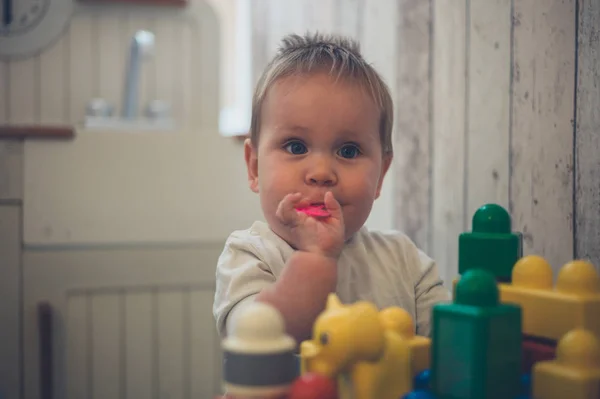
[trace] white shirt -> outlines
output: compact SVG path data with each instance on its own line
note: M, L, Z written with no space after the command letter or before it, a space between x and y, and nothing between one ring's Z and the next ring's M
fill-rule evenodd
M363 226L346 244L338 260L338 278L336 292L343 303L351 303L361 300L372 302L380 309L391 306L398 306L409 312L415 322L417 335L430 336L432 305L449 300L449 293L444 287L435 262L415 246L405 234L395 231L386 232L372 231ZM227 321L232 312L237 312L243 305L251 302L262 289L274 283L281 274L294 249L275 233L263 222L255 222L249 229L233 232L227 240L223 251L219 258L216 271L216 288L213 311L220 337L225 337Z

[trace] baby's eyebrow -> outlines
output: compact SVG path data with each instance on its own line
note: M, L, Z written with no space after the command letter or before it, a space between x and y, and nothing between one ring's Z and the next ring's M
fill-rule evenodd
M364 139L367 134L366 133L353 130L343 130L339 132L339 136L344 139L352 139L356 140L360 139Z
M284 125L276 127L276 131L277 130L288 132L291 132L301 134L309 132L309 129L305 127L298 125Z

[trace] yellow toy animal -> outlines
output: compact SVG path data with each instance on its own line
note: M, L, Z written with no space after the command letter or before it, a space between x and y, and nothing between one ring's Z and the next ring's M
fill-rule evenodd
M411 356L408 341L403 338L397 329L399 324L387 319L395 317L394 308L388 308L381 312L371 303L362 301L349 305L343 305L335 294L330 294L326 307L315 322L312 339L302 342L300 350L302 372L312 372L338 379L340 398L367 399L397 399L412 390Z

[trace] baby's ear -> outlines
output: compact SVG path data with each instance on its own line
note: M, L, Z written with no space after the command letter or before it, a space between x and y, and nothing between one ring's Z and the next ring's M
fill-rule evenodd
M247 167L248 179L250 189L257 194L259 192L258 179L258 167L257 150L249 138L244 141L244 147L245 159Z
M375 199L379 198L381 192L384 179L388 171L393 159L393 157L390 153L390 155L384 155L383 158L382 167L378 184Z

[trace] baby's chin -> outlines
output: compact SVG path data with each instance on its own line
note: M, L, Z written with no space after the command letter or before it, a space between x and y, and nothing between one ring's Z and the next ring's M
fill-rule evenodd
M345 243L347 243L351 242L354 237L358 231L359 231L362 226L361 224L359 227L353 228L350 229L346 228L345 235Z

